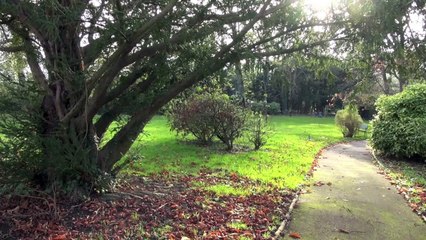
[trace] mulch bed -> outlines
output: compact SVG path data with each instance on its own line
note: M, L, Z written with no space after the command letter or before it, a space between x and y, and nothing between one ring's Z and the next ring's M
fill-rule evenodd
M207 184L216 183L225 183L231 185L247 186L259 183L248 179L244 179L233 173L226 177L208 173L203 173L194 177L173 177L166 173L148 178L129 178L120 184L115 193L95 196L86 201L77 203L64 199L57 199L40 193L33 196L4 196L0 198L0 239L49 239L53 240L74 239L186 239L238 239L244 236L250 239L269 239L273 237L274 232L285 215L294 196L293 192L277 190L271 187L269 191L246 196L219 196L201 189L192 187L191 182L195 181Z

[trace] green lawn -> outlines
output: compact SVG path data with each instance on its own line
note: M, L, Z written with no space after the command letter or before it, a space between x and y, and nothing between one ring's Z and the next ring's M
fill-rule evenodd
M330 144L344 140L341 133L335 125L333 118L271 116L270 121L271 135L265 147L258 151L247 150L230 153L223 151L223 146L218 144L212 147L201 147L177 137L175 133L170 131L166 118L157 116L145 127L145 132L140 136L129 153L126 157L131 157L136 161L124 172L142 175L148 175L165 171L178 174L196 174L202 169L219 170L217 174L234 172L241 176L247 177L253 180L257 180L261 183L271 184L277 187L294 189L304 182L306 173L310 168L315 155L322 148ZM239 143L244 145L244 140Z

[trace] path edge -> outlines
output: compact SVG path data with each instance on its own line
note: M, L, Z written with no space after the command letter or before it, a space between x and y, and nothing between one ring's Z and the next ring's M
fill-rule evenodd
M307 185L303 184L302 183L297 191L291 203L288 211L280 225L274 234L274 235L271 240L275 240L279 237L284 235L285 231L288 226L288 223L290 223L291 217L291 213L293 212L294 208L298 201L302 193L304 188ZM322 155L323 151L327 150L339 144L345 144L343 143L353 142L351 141L344 140L339 142L338 142L325 146L318 151L314 157L313 161L312 162L311 167L304 177L308 179L312 178L313 174L316 170L318 166L318 160L321 155ZM356 141L360 141L358 140L353 140Z
M272 240L275 240L283 234L286 227L291 218L291 214L299 198L301 190L298 190L295 194L295 196L291 203L288 211L284 218L284 219L272 238Z
M388 170L380 160L380 157L377 156L377 152L369 145L367 146L370 148L370 152L373 157L374 162L376 162L378 166L379 164L379 169L383 170L385 175L388 175L385 170ZM403 196L403 197L407 204L409 199L409 198L408 194L403 191L400 191L401 187L399 184L396 184L395 187L398 191L399 194ZM425 224L426 222L426 216L423 216L421 212L416 210L414 212L422 219Z

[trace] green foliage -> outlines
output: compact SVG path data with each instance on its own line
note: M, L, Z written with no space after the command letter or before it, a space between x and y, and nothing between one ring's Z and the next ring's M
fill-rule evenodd
M281 113L281 107L280 103L274 102L269 103L263 102L262 101L258 102L255 101L251 103L251 110L258 113L265 113L273 115L277 115Z
M254 150L258 150L267 143L267 133L268 135L267 126L267 117L261 114L257 113L252 113L252 114L249 119L247 129L247 138L254 146Z
M112 180L110 176L102 174L96 164L95 159L90 156L92 154L90 147L84 145L84 141L80 137L74 130L67 134L67 138L62 140L60 136L67 130L62 128L51 136L42 138L42 149L44 152L41 164L41 171L37 172L35 176L47 177L46 181L40 184L46 184L46 188L51 188L59 190L61 194L68 195L79 199L85 197L94 190L100 192L110 188L109 184Z
M211 144L213 139L215 136L221 140L227 146L227 150L233 149L234 141L238 138L242 136L244 130L247 117L247 112L242 108L232 103L227 95L217 94L204 94L193 97L182 103L176 102L172 104L169 116L169 122L173 130L185 136L191 134L197 139L199 143L207 145Z
M417 156L426 157L426 84L420 84L407 87L403 92L392 96L381 96L376 103L378 114L373 123L372 137L371 142L374 148L381 151L386 154L404 157L413 157Z
M228 222L227 226L232 228L240 230L245 230L250 228L245 224L245 223L237 221L233 221L229 223ZM251 238L246 238L249 239ZM240 239L242 239L241 237Z
M41 170L42 154L42 143L38 131L38 123L40 120L36 106L40 101L37 97L34 86L25 82L14 81L10 79L2 79L2 90L0 93L0 109L2 109L0 116L0 185L2 185L2 193L10 193L16 190L20 191L26 189L33 176Z
M305 57L299 54L295 54L284 60L272 62L273 66L270 71L270 80L268 81L267 90L268 114L272 115L281 113L293 112L305 114L309 114L313 111L322 113L332 95L352 89L355 84L356 79L347 77L350 72L346 62L331 56L319 52L314 56Z
M355 135L358 130L360 125L363 122L361 117L358 112L357 106L353 104L347 104L349 105L345 106L343 110L341 110L337 111L335 118L335 122L337 126L341 129L342 132L344 137L348 137L351 138Z
M67 134L64 126L58 126L54 132L47 134L41 129L42 123L42 114L40 110L41 98L32 82L22 80L18 81L7 79L2 82L3 89L0 94L0 109L2 109L0 116L0 182L3 187L0 192L11 193L19 189L29 191L33 188L50 191L54 191L58 194L63 194L79 198L95 189L99 190L107 188L103 184L110 181L105 181L107 177L99 173L95 162L86 161L91 153L88 147L83 145L79 135L70 127ZM65 134L68 138L62 138Z
M267 105L267 110L268 114L275 115L280 114L281 112L281 108L279 103L275 102L272 102Z
M259 102L255 101L250 104L250 106L251 110L257 113L265 113L267 110L267 103L265 102Z

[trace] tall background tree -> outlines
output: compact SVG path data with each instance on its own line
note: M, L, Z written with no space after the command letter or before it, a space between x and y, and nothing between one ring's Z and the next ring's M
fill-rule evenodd
M424 30L424 11L425 1L421 0L392 0L388 1L367 1L362 5L354 3L348 5L348 13L352 15L352 28L358 32L354 41L349 41L345 43L346 46L350 45L349 55L358 62L358 67L361 60L368 79L376 82L379 86L379 90L388 95L393 93L402 91L405 86L411 83L424 81L423 78L425 69L423 64L424 60L424 43L425 37Z

